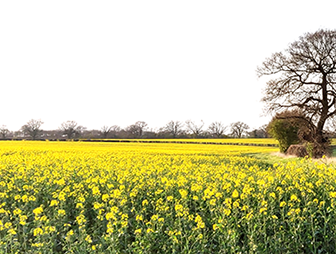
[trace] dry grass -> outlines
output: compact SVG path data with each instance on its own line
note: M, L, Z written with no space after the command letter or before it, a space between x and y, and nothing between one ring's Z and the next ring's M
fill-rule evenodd
M287 159L292 158L299 158L293 155L287 155L283 153L279 152L273 152L275 153L271 153L271 155Z
M332 156L331 157L327 157L319 159L310 159L314 162L320 162L326 164L331 164L329 163L336 164L336 157ZM270 155L278 157L284 159L302 159L299 157L297 157L293 155L287 155L283 153L279 152L273 152L275 153L270 153Z

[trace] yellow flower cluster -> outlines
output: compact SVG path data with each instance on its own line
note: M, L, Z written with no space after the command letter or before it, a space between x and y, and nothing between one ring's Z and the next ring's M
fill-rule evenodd
M315 235L321 231L333 238L332 232L336 232L335 206L336 202L336 174L333 166L304 159L272 164L245 154L266 153L276 151L274 147L233 146L189 144L51 142L0 142L0 252L7 252L6 246L25 252L59 252L72 248L83 252L117 253L126 252L153 253L164 250L168 253L193 253L192 248L200 252L216 253L223 246L237 246L231 252L254 252L260 245L269 246L279 244L280 249L285 244L297 244L301 252L305 252L302 242L317 241L325 238ZM300 235L297 241L292 240L293 234ZM270 243L264 243L268 238Z

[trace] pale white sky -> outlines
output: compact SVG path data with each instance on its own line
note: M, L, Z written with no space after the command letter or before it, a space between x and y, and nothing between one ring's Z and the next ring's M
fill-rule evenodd
M1 90L0 109L0 125L6 125L11 130L17 130L30 119L40 119L44 122L43 129L56 129L66 120L74 120L89 129L99 129L104 125L118 125L123 128L140 120L148 123L151 128L161 127L171 120L184 121L190 119L198 122L202 119L208 125L215 120L228 125L236 121L244 121L251 127L258 127L268 122L271 117L262 117L262 91L267 79L257 79L255 70L270 54L283 50L291 43L307 32L313 32L321 28L335 29L335 1L288 0L276 1L263 0L225 1L172 0L166 1L156 0L150 1L135 0L105 1L67 0L49 1L19 0L15 1L0 1L0 82Z

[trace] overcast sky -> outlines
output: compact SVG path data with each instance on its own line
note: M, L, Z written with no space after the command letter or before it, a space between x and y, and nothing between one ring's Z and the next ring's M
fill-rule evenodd
M296 0L268 1L249 0L243 1L152 0L88 1L19 0L15 1L0 1L0 82L1 90L0 109L0 125L6 125L11 130L17 130L31 119L40 119L44 122L43 129L56 129L66 120L74 120L89 129L99 129L104 125L118 125L123 128L140 120L147 122L152 129L161 127L171 120L192 120L196 122L203 120L207 126L214 121L220 121L227 125L236 121L243 121L253 129L268 122L271 118L263 116L262 92L267 79L257 79L256 68L273 53L284 50L291 43L307 32L314 32L319 29L335 29L335 1L300 1Z

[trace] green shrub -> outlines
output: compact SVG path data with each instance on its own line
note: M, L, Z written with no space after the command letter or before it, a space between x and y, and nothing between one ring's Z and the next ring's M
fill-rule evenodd
M301 141L300 140L297 133L298 133L299 127L296 126L292 124L290 120L284 119L273 119L268 126L268 131L270 135L274 138L278 140L280 149L280 152L286 152L290 145L299 143Z

